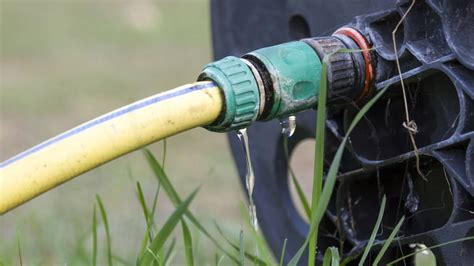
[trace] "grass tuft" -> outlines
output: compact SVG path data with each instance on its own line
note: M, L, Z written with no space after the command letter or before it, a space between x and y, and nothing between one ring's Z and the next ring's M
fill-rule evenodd
M144 155L152 170L165 192L168 196L171 201L175 206L175 207L181 204L181 200L178 194L174 188L172 184L160 165L154 156L150 151L145 149L144 151ZM240 261L220 245L218 241L208 232L190 211L186 211L186 216L208 239L221 251L225 254L232 260L236 263Z
M158 254L167 239L171 234L176 225L181 219L188 209L188 207L198 191L197 189L183 202L182 202L168 219L157 234L153 239L147 250L150 252L145 253L143 258L140 265L150 265L154 260L153 254Z
M225 234L219 225L215 222L215 225L218 232L224 239L235 251L240 252L240 248L239 245L236 244L231 241ZM268 265L257 257L247 252L244 252L245 256L255 263L257 265Z
M323 209L319 209L320 201L329 202L329 198L321 199L322 193L323 176L324 168L324 156L325 134L325 128L327 108L326 104L327 100L327 70L329 59L331 56L337 53L348 53L361 52L360 50L348 49L339 49L324 56L322 61L320 85L318 99L316 129L315 128L316 134L315 139L316 141L314 157L315 162L314 167L312 192L310 224L314 224L318 226L322 217L315 214L318 208L321 214L326 210L327 204ZM317 245L318 233L317 227L309 234L308 261L308 265L313 266L315 263ZM341 158L339 158L334 167L335 174L337 174ZM352 129L348 129L344 142L339 147L344 146ZM372 98L366 105L372 106L378 99ZM363 108L358 112L363 116L368 110L367 108L364 112ZM332 189L325 194L330 197L332 193ZM342 158L342 154L344 147L342 147L340 155ZM336 157L336 155L331 165L332 166Z
M386 91L388 88L388 86L378 92L371 100L366 103L356 115L353 120L348 129L346 134L338 148L330 166L328 173L326 177L326 181L323 190L315 212L312 212L312 218L310 222L310 227L309 231L308 236L302 246L290 261L289 265L296 266L301 258L301 257L309 242L309 238L314 236L314 234L317 229L331 198L334 187L336 180L336 178L344 149L347 142L350 134L355 127L365 114Z

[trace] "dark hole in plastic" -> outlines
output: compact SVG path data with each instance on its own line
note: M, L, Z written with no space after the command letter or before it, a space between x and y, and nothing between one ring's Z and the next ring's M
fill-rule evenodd
M303 16L299 15L295 15L290 18L289 23L289 38L292 40L296 40L310 37L310 29L308 24L306 20Z
M474 1L462 0L450 0L448 1L444 1L443 12L443 25L448 44L458 57L459 60L466 66L472 70L474 70L474 53L472 52L473 46L473 41L472 37L474 34L474 18L473 14L474 10Z
M414 160L383 168L368 174L353 177L341 183L338 193L338 216L341 228L348 236L352 236L359 241L368 240L376 221L382 197L386 195L387 201L380 231L376 238L382 240L387 238L402 216L405 215L405 220L400 231L400 235L408 236L426 232L441 227L447 223L453 210L453 201L443 167L438 161L424 157L421 164L421 168L429 182L424 181L419 175L414 165Z
M450 50L449 48L443 32L441 18L425 1L416 1L416 2L413 8L408 14L404 22L405 28L405 33L406 45L415 56L420 60L426 63L430 63L450 54ZM407 12L410 3L401 5L402 12Z
M439 71L424 78L418 77L411 80L405 80L405 86L407 93L407 100L410 119L416 121L418 132L415 136L417 147L421 148L449 138L455 131L459 121L460 105L458 96L455 86L446 74ZM404 103L400 84L390 86L385 99L379 100L366 115L351 134L352 144L356 153L363 158L370 160L383 160L412 151L413 147L407 130L402 125L406 121ZM347 121L351 121L355 111L347 111Z
M404 28L403 24L400 25L395 35L396 39L397 52L395 54L394 50L392 36L392 32L395 28L401 17L397 12L393 12L387 16L370 24L371 29L370 34L377 52L385 59L390 60L395 60L398 54L399 58L401 53L404 48L403 46L404 38Z

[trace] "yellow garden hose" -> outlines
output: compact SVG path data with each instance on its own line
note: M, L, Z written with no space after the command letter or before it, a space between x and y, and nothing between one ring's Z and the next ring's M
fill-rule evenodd
M0 164L0 215L74 177L90 170L118 157L149 144L192 128L208 125L216 120L223 110L224 100L221 91L213 82L206 81L184 85L172 90L152 96L101 116L42 143Z

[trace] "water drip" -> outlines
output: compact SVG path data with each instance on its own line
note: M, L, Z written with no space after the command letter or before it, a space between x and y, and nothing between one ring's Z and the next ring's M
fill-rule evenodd
M255 181L255 177L250 157L249 144L248 140L247 129L245 128L237 131L237 135L242 144L244 150L247 170L246 175L246 185L248 193L249 201L249 207L248 207L252 225L255 230L258 231L258 222L256 212L256 208L252 197Z

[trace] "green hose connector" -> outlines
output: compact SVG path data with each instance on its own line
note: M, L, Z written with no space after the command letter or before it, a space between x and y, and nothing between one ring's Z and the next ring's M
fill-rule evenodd
M224 95L225 101L225 109L218 120L212 124L204 127L209 130L219 132L224 132L248 127L252 122L256 120L259 112L260 98L259 88L250 68L239 58L230 56L206 65L203 71L198 78L199 81L208 80L214 81L221 89Z
M314 107L316 104L319 91L321 72L321 63L320 59L312 47L305 43L300 41L295 41L256 50L243 57L246 58L257 58L265 67L270 76L271 80L273 95L271 110L263 119L268 120L286 117L297 112Z
M306 43L300 40L260 49L245 55L241 58L230 56L209 64L205 68L197 80L212 80L220 87L225 99L225 106L220 118L206 128L212 131L223 132L248 127L254 120L269 120L277 118L283 118L307 109L313 108L316 104L319 91L321 71L321 61L314 49Z

